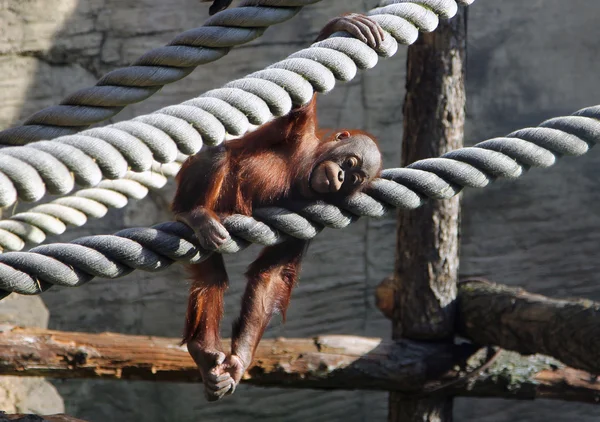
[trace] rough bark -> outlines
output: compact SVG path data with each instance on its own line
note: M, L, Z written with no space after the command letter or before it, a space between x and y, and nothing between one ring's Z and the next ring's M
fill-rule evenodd
M502 350L486 371L471 378L467 374L462 381L445 388L447 393L457 396L486 397L498 397L524 400L543 399L554 399L568 401L584 402L597 405L600 401L600 382L594 374L568 367L559 361L547 356L541 355L522 356L515 352ZM481 350L469 360L469 367L478 368L487 359L485 350ZM436 390L430 385L429 390ZM443 386L439 392L443 392Z
M396 266L398 308L395 313L394 338L403 337L417 339L448 339L454 336L454 309L451 305L456 297L456 283L458 271L458 239L459 197L443 201L430 201L417 210L399 212ZM434 157L462 147L465 112L464 67L465 19L461 13L448 22L444 23L433 33L423 35L408 51L407 91L404 108L404 134L402 148L402 167L419 160Z
M504 349L516 351L524 355L539 354L551 356L572 367L596 374L600 374L600 363L596 360L600 353L600 303L578 298L565 300L553 299L542 295L530 293L520 288L516 288L490 282L483 279L461 281L458 285L457 308L457 334L470 340L476 344L500 346ZM386 317L391 318L395 303L394 298L396 287L391 276L382 281L376 290L376 302L379 309Z
M450 340L454 334L454 306L459 261L458 256L459 238L458 234L460 206L459 197L444 201L432 201L416 211L400 211L398 221L397 250L395 273L397 290L393 337L430 340ZM466 24L465 13L463 9L452 20L442 23L434 33L422 35L416 43L409 47L407 65L407 90L404 107L404 134L402 148L402 165L405 166L419 159L434 157L463 146L465 110L465 56ZM450 421L452 417L452 400L447 398L435 400L405 400L397 394L391 394L389 405L389 420L394 422L419 421Z
M483 372L480 368L490 359L485 349L477 350L471 345L433 344L402 340L395 342L378 339L347 336L324 336L311 339L290 339L262 340L255 359L242 382L263 386L322 389L352 389L398 391L395 397L426 404L451 396L488 397L523 399L548 398L596 404L600 398L600 382L591 374L565 366L557 360L539 355L524 357L512 352L503 351ZM0 373L25 376L43 376L57 378L79 378L184 382L200 382L199 373L184 347L178 345L179 339L141 336L132 336L110 333L94 334L8 327L0 335ZM431 408L422 407L424 412L432 412Z
M459 284L457 325L460 334L478 344L495 345L524 354L540 353L552 356L573 367L600 374L600 363L597 358L600 354L600 303L582 299L562 300L553 299L540 295L530 293L518 288L513 288L480 280L470 280Z

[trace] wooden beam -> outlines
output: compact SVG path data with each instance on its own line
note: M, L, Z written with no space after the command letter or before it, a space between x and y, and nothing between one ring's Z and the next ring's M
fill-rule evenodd
M417 382L422 384L434 374L441 374L458 360L466 358L474 350L471 346L455 348L449 345L442 350L432 345L412 342L383 342L379 339L332 335L306 339L291 339L263 340L258 347L255 360L245 376L245 381L261 385L282 385L311 388L388 389L410 390ZM133 336L110 333L94 334L11 327L0 334L0 374L36 376L59 378L90 378L188 382L201 382L200 374L184 346L179 346L179 339L142 336ZM224 347L229 349L229 340L224 340Z
M399 391L406 400L432 396L443 397L460 396L526 399L547 398L596 403L600 398L600 383L590 374L567 367L555 360L544 356L523 357L513 352L504 352L481 375L477 369L489 359L484 350L479 351L471 345L433 344L402 340L397 342L350 336L321 336L316 338L263 340L259 346L255 360L244 377L243 382L261 386L324 389L357 389ZM51 378L78 378L186 382L200 382L199 373L184 346L178 346L178 339L108 333L96 334L5 327L0 334L0 375L43 376Z
M485 280L470 280L459 284L458 329L460 334L478 344L495 345L524 354L540 353L552 356L573 367L600 374L600 303L581 299L560 300L526 292L525 290L492 283Z

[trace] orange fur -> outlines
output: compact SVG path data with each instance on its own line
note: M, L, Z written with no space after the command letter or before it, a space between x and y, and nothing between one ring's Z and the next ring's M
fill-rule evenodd
M219 324L223 314L223 295L228 286L228 280L223 261L223 257L219 254L214 254L206 260L198 264L187 266L192 282L188 299L188 305L186 315L186 321L182 343L184 345L195 338L215 346L219 341Z
M271 205L288 198L307 198L314 194L309 187L309 177L320 156L331 148L337 132L317 130L316 101L314 97L310 103L268 123L239 139L229 141L220 146L206 148L185 162L177 178L178 186L172 208L175 213L187 215L192 224L205 224L206 218L215 220L234 213L251 215L254 208ZM298 277L300 263L308 242L300 240L289 240L285 244L266 248L247 271L248 282L243 299L240 317L234 325L232 353L248 361L274 312L279 311L284 315L289 303L292 289ZM222 257L215 254L202 263L190 266L192 285L190 291L183 343L195 342L209 355L214 356L214 350L221 351L219 326L223 310L223 295L228 283ZM350 134L363 134L365 132L353 130Z
M317 123L316 114L316 98L310 103L268 123L239 139L229 141L220 146L207 148L185 161L177 177L178 185L172 208L175 213L188 212L197 207L203 207L210 215L223 216L235 213L251 215L254 206L263 206L272 204L289 196L294 186L309 175L310 166L304 165L314 162L320 143L315 133ZM189 266L192 282L183 341L187 343L194 339L202 339L216 347L219 323L223 309L222 295L227 285L226 271L209 258L210 263L206 262ZM279 303L288 305L289 295L284 294Z

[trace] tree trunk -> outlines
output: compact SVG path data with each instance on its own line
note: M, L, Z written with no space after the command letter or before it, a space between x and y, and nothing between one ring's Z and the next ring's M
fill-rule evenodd
M393 339L406 338L433 341L451 341L454 334L456 283L458 273L459 221L459 197L444 201L432 201L416 211L400 211L398 221L397 252L395 271L395 281L397 289L393 323ZM404 134L402 148L402 166L421 159L435 157L463 146L463 133L465 114L465 56L466 22L465 10L461 10L452 20L442 23L434 33L422 35L417 42L408 48L407 75L407 90L404 108ZM407 422L412 421L431 422L452 421L452 402L450 398L407 400L398 394L392 393L389 402L390 411L389 420L393 422Z

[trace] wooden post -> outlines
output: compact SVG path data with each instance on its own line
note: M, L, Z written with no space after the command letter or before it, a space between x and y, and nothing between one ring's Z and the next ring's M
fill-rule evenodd
M454 334L455 302L457 291L460 204L458 196L446 201L431 201L415 211L400 211L398 219L397 248L394 282L396 290L395 307L393 314L393 339L404 338L442 342L451 340ZM418 41L408 49L406 94L404 108L404 132L402 148L402 167L424 158L435 157L463 146L463 132L465 116L465 63L466 21L465 10L461 9L457 15L448 22L441 22L436 32L421 35ZM444 422L452 420L452 399L447 397L409 399L397 393L390 393L389 420L393 422Z

